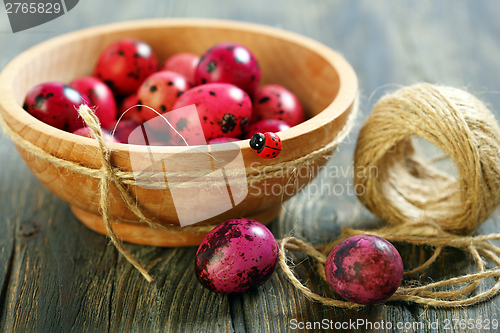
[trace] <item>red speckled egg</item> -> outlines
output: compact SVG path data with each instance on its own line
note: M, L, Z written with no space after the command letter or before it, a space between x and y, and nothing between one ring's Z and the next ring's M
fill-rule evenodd
M233 85L225 83L213 83L194 87L184 93L173 106L173 110L195 104L197 110L197 114L193 113L186 117L180 114L171 117L170 121L177 130L186 140L191 145L195 145L204 144L213 139L221 137L240 137L245 130L251 116L252 106L249 96L241 89ZM176 134L172 134L173 141L171 145L185 145L184 141ZM199 130L199 123L201 123L203 134ZM189 119L194 117L198 117L199 121L195 119Z
M264 86L258 90L254 97L252 118L251 122L253 123L265 119L276 119L284 121L290 126L294 126L306 120L302 105L296 96L281 85L270 84Z
M135 129L141 125L141 124L132 120L121 120L115 122L106 128L107 130L111 132L118 141L122 143L128 143L128 140L130 135Z
M161 71L151 75L146 79L137 92L138 104L148 106L160 113L171 111L174 104L183 93L191 87L187 79L184 75L170 71ZM136 110L144 122L158 116L158 114L150 109L139 106Z
M110 45L101 54L93 74L109 86L114 93L118 95L127 95L135 92L146 78L157 70L158 65L156 56L151 47L143 41L131 38L124 38Z
M117 116L117 106L112 92L107 85L97 78L93 77L81 77L71 81L70 86L72 87L83 95L88 97L95 110L95 114L98 118L102 126L105 127L113 123Z
M82 95L72 87L59 82L47 82L36 86L29 91L24 101L23 108L36 118L49 125L65 131L72 132L84 126L83 120L79 116L77 110L81 104L89 104L89 98Z
M398 289L403 277L403 263L399 253L393 245L384 239L371 235L359 235L344 240L333 249L327 258L325 266L325 272L327 280L336 293L345 299L359 304L363 304L367 305L381 302L387 299Z
M242 218L228 220L220 224L208 234L202 242L196 254L195 267L196 276L202 285L212 291L223 294L239 294L262 285L273 273L276 267L278 258L278 246L272 233L262 224L254 220Z
M194 84L195 70L199 62L200 58L198 55L190 53L177 53L168 58L164 63L162 67L163 70L171 71L179 73L187 77L191 85Z
M133 93L125 97L121 102L118 112L117 118L123 120L132 120L139 123L143 122L140 112L140 108L137 106L138 102L137 93Z
M259 133L273 132L274 133L286 130L290 128L288 124L283 121L275 119L269 119L265 120L262 120L255 123L250 124L246 132L245 139L251 139L254 134Z
M197 85L208 83L230 83L235 85L244 90L251 95L254 94L259 85L261 74L260 68L257 60L251 51L239 44L232 42L223 42L213 46L203 54L195 71L195 80Z

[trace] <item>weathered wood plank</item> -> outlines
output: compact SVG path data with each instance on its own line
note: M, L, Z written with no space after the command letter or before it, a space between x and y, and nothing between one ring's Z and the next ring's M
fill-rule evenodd
M4 139L0 144L0 267L0 325L4 331L35 331L40 332L69 331L168 331L253 332L290 331L290 320L347 322L360 319L372 322L421 323L426 325L394 331L438 332L427 324L438 320L442 329L446 319L499 319L500 297L470 308L442 309L394 302L358 310L334 309L309 301L294 289L280 270L256 292L231 297L214 294L202 288L194 277L193 262L196 248L167 249L128 245L140 261L146 263L156 280L150 285L110 246L105 238L83 227L71 214L66 204L51 194L30 174L8 140ZM10 34L6 20L0 21L0 68L25 48L56 35L87 26L129 19L152 17L212 17L250 21L276 26L310 36L341 52L353 66L359 77L361 92L361 114L356 127L328 164L327 172L332 172L337 167L338 175L316 179L308 189L284 204L286 210L270 227L278 238L291 233L318 244L325 243L337 236L343 226L366 227L379 223L348 191L352 183L352 155L358 130L373 104L386 91L396 89L398 85L427 81L468 88L497 110L500 106L500 85L496 73L500 72L500 45L498 41L500 5L496 2L480 1L453 1L404 3L397 1L255 1L251 3L240 1L109 1L85 0L65 16L24 33ZM435 265L419 277L422 283L474 271L471 259L452 249L446 249ZM293 256L297 275L314 291L334 296L327 284L314 273L314 262L299 254ZM407 268L414 267L429 256L431 249L397 244ZM498 212L477 231L484 233L497 231L500 225ZM314 194L314 186L329 188L331 193ZM363 332L349 327L346 332ZM464 332L468 329L456 328L454 332Z

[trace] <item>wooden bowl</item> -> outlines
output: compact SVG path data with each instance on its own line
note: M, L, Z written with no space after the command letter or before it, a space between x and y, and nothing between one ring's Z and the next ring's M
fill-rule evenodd
M200 54L213 44L224 41L233 41L245 45L256 55L262 70L262 84L274 83L283 85L296 94L303 104L309 120L279 134L283 142L283 151L275 160L259 158L250 147L247 139L235 143L240 147L245 166L268 166L297 159L324 146L332 141L345 124L357 94L357 78L352 68L340 55L318 42L296 34L278 29L254 24L216 20L188 19L163 19L119 23L85 29L54 38L35 46L21 54L8 64L0 75L0 112L9 126L27 140L57 157L79 163L84 166L97 169L101 168L99 148L95 140L64 132L39 121L23 110L22 105L26 94L35 85L49 81L68 82L77 77L91 74L101 51L111 43L123 37L133 37L144 40L152 46L160 61L177 52L191 52ZM16 145L20 154L35 176L51 191L70 204L73 212L80 221L97 232L107 234L99 213L98 179L74 173L36 157ZM199 244L206 233L186 233L184 228L173 231L154 229L140 223L113 188L110 193L110 209L116 233L125 241L156 246L186 246ZM216 224L230 218L249 217L267 224L279 214L282 202L298 191L269 191L289 184L291 175L278 176L251 184L254 193L249 193L243 201L227 211L197 224ZM169 189L150 189L130 184L129 190L137 200L141 211L149 218L164 225L180 225ZM199 158L206 158L206 154L189 152L190 147L152 147L152 155L174 156L190 163L170 167L169 172L195 170ZM112 164L126 171L132 171L129 155L150 156L144 146L109 143ZM310 182L310 174L297 174L297 189ZM204 190L203 183L190 189L194 196ZM314 165L323 164L325 160L320 158ZM194 215L198 207L193 207Z

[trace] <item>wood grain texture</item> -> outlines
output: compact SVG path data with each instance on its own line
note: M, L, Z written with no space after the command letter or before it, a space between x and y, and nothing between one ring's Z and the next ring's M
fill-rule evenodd
M228 297L214 294L202 288L195 279L193 265L196 247L171 249L132 245L128 246L139 260L147 265L156 280L150 285L109 245L106 238L87 229L74 218L67 204L53 195L40 184L24 164L7 138L0 141L0 266L0 326L5 332L87 332L91 331L192 332L271 332L290 331L290 320L309 321L331 320L335 322L363 319L373 322L421 323L425 326L393 331L398 332L442 332L447 319L499 320L500 296L473 307L452 309L438 309L406 303L393 302L360 310L345 310L330 308L309 301L295 291L280 271L254 293ZM352 64L359 78L363 113L351 135L341 146L329 163L328 172L340 172L315 179L305 191L288 201L282 214L270 226L277 238L291 233L318 244L327 242L338 234L342 226L365 227L381 224L348 191L352 183L352 155L358 130L375 101L385 92L407 84L424 81L466 88L488 103L498 119L500 106L500 45L498 41L500 4L492 1L466 1L462 0L403 2L395 1L310 1L288 0L243 2L239 1L110 1L86 0L79 3L72 11L56 20L23 33L11 34L4 15L0 20L0 67L4 66L20 52L41 41L59 34L89 26L130 19L186 16L242 20L276 26L311 37L338 51ZM419 276L421 283L475 271L472 260L459 251L445 249L443 254L431 268ZM317 292L333 295L328 287L315 273L312 261L298 255L293 257L298 277ZM397 244L407 269L425 261L431 249ZM481 234L499 231L500 225L498 212L477 231ZM315 193L313 185L319 186L339 184L335 193ZM421 149L429 156L440 153L423 142ZM480 330L456 327L453 332L475 332ZM427 328L428 322L440 322L440 329ZM342 330L346 332L367 332L362 328Z

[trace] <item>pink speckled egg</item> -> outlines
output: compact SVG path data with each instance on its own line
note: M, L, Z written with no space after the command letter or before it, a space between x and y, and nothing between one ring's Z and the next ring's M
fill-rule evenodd
M249 95L253 95L258 87L261 77L261 72L258 61L252 52L244 46L233 42L223 42L213 46L204 53L200 59L195 71L195 84L200 85L208 83L230 83L246 91Z
M132 38L123 38L108 46L100 55L96 66L94 70L94 75L107 84L116 95L128 95L136 91L140 86L144 80L146 78L157 70L157 58L151 46L144 41Z
M196 254L195 267L196 276L202 285L214 292L224 294L239 294L262 285L273 273L276 267L278 258L278 246L272 233L262 224L254 220L242 218L228 220L220 224L209 233L202 242Z
M363 304L367 305L381 302L387 299L398 289L403 277L403 263L399 253L393 245L384 239L371 235L359 235L344 240L333 249L327 258L325 266L325 272L327 280L336 293L345 299L359 304Z
M106 128L109 132L110 131L117 140L122 143L128 143L128 140L130 135L135 129L141 125L141 124L135 121L131 120L121 120L115 122Z
M89 76L81 77L75 79L71 82L70 86L79 92L83 96L88 96L90 102L94 107L94 112L103 127L105 127L113 123L117 116L117 107L115 99L111 90L107 85L97 78Z
M191 87L187 79L184 75L170 71L161 71L153 74L148 77L139 88L137 92L138 104L148 106L157 111L155 112L148 108L137 107L138 112L143 121L147 121L158 116L157 112L162 113L171 111L173 106L182 94Z
M291 126L295 126L305 121L305 116L303 108L297 97L283 86L275 84L268 84L258 90L254 97L253 109L251 123L254 123L264 119L276 119L281 120Z
M72 132L84 126L83 120L79 117L77 109L82 104L91 105L87 96L82 95L75 89L61 82L45 82L33 87L28 93L23 104L23 108L33 116L47 124L65 131Z
M185 92L176 102L172 108L174 110L195 104L197 113L190 113L186 116L181 113L176 113L170 117L170 122L175 126L178 133L182 135L190 145L201 145L213 139L223 137L240 137L246 129L252 112L252 104L248 94L239 88L231 84L223 83L212 83L194 87ZM186 144L177 133L172 133L172 145L183 146ZM201 123L201 132L199 125Z
M200 59L198 55L191 53L178 53L173 55L166 60L163 65L162 70L173 71L181 74L187 77L191 85L195 82L195 71Z

